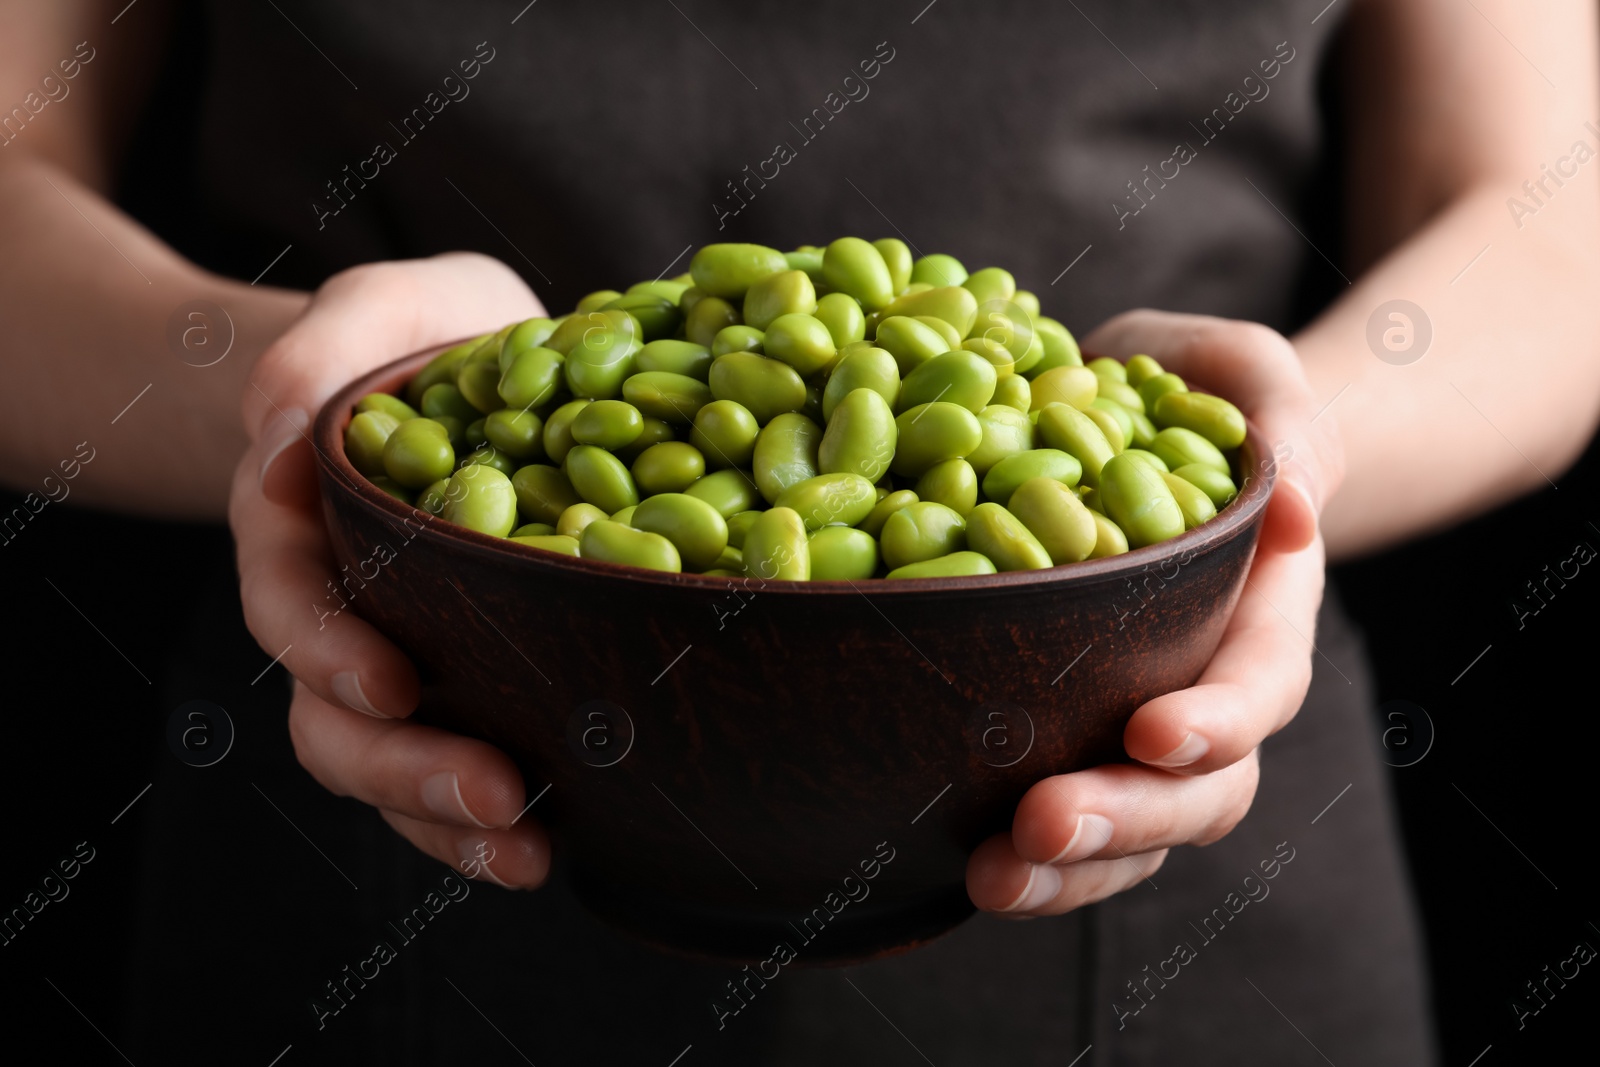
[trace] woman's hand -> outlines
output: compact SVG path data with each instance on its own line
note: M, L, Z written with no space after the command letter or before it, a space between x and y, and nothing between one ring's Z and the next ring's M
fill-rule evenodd
M318 618L336 568L320 509L309 423L329 396L363 372L414 351L498 329L506 323L545 312L515 272L490 257L453 253L429 259L362 266L334 276L319 289L302 316L261 357L243 397L243 422L253 442L234 475L229 512L236 543L245 619L264 651L284 664L296 680L288 721L300 763L328 790L376 806L389 824L427 854L503 885L531 887L541 884L549 868L549 847L542 828L518 816L525 804L523 783L510 758L487 744L405 721L419 700L417 675L404 654L352 611Z
M1019 916L1056 915L1132 887L1159 868L1173 845L1214 843L1233 829L1249 810L1258 782L1258 745L1294 718L1310 686L1315 618L1324 587L1324 551L1317 518L1343 477L1343 454L1331 415L1320 416L1292 343L1267 327L1238 321L1140 310L1115 317L1083 340L1084 351L1121 359L1145 352L1182 377L1233 401L1261 431L1279 459L1279 475L1245 590L1214 657L1194 687L1153 699L1136 710L1124 733L1125 749L1136 762L1047 778L1030 789L1018 806L1010 833L997 835L979 846L968 863L968 895L979 908Z

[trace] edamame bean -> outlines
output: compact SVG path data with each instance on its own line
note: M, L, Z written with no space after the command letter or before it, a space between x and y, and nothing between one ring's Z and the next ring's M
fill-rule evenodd
M868 517L859 524L859 528L875 538L880 536L884 524L891 515L907 506L918 502L919 498L915 492L908 490L898 490L890 493L878 500Z
M929 315L919 315L913 317L914 321L921 323L938 333L950 350L955 350L961 347L962 338L951 324L935 316Z
M547 523L525 523L512 531L511 537L546 536L556 536L556 527Z
M1148 450L1158 432L1154 424L1146 414L1128 411L1128 413L1134 431L1130 442L1132 446Z
M858 388L873 389L892 407L901 388L901 381L897 363L892 355L883 349L868 344L842 353L829 376L823 395L822 410L824 420L831 419L836 406L852 391Z
M634 512L636 511L637 505L631 505L621 509L610 516L610 520L625 525L631 525Z
M1104 399L1117 403L1131 413L1144 413L1145 408L1139 392L1124 382L1101 378L1098 384L1097 398Z
M990 500L1005 507L1016 489L1024 482L1036 477L1048 477L1069 486L1076 486L1082 476L1082 464L1068 452L1052 448L1025 450L1008 456L993 464L982 481L983 494Z
M880 394L869 388L857 388L838 403L822 434L816 455L818 473L855 473L870 482L876 482L886 474L895 451L898 433L896 422L889 405Z
M1056 565L1087 559L1096 546L1098 534L1093 515L1071 487L1053 478L1041 477L1024 481L1011 495L1005 506L1034 536Z
M1161 372L1145 378L1137 388L1145 406L1144 410L1148 413L1153 410L1155 403L1161 396L1174 392L1188 392L1188 387L1182 378L1169 372Z
M891 570L885 577L890 579L938 578L972 576L996 573L995 565L984 555L971 551L960 551L934 559L910 564Z
M818 475L787 487L776 499L775 507L791 509L800 515L807 530L812 531L837 522L851 527L864 520L876 505L877 495L871 482L857 474L841 472Z
M1050 369L1036 375L1031 382L1031 405L1033 409L1041 409L1049 403L1065 403L1081 410L1088 408L1099 393L1099 380L1093 372L1082 366L1063 366Z
M1139 354L1129 358L1125 368L1125 379L1127 383L1137 389L1146 381L1165 372L1160 364L1149 355Z
M386 393L371 393L361 398L356 405L356 413L379 411L390 415L399 421L405 421L412 418L420 417L420 413L400 398Z
M572 447L577 443L571 431L571 425L579 413L593 401L586 399L575 399L557 408L546 420L542 433L542 444L547 457L555 464L561 464Z
M639 436L630 444L615 450L614 454L626 464L630 465L646 450L655 444L677 440L672 426L660 419L648 415L643 417L643 427Z
M1028 380L1019 372L998 379L992 399L993 403L1015 408L1025 414L1031 412L1031 388Z
M1180 427L1171 427L1158 432L1148 450L1163 460L1171 471L1190 464L1199 464L1213 468L1225 476L1231 471L1227 460L1219 449L1209 441L1193 431Z
M623 294L615 290L606 289L593 292L587 294L579 300L574 309L573 315L581 315L600 310L608 303Z
M420 509L434 516L441 515L445 501L444 492L448 485L448 479L440 479L418 492L415 505Z
M505 408L491 413L485 418L483 430L487 442L505 455L524 463L543 457L542 435L543 423L539 416L529 411Z
M585 527L579 543L579 553L581 558L668 572L681 572L682 565L679 553L669 540L657 534L632 528L612 520L599 520Z
M765 332L764 351L767 356L787 364L803 377L823 372L836 361L838 354L828 329L821 321L808 314L784 314L773 320Z
M1102 469L1098 493L1106 514L1124 534L1130 547L1141 547L1167 540L1182 533L1185 529L1184 516L1174 496L1161 477L1161 472L1125 451L1109 460Z
M682 340L662 339L645 344L635 358L635 372L666 372L686 376L702 382L706 382L713 357L708 347Z
M457 388L475 411L474 418L500 408L502 404L498 391L498 384L501 377L497 362L469 362L460 371L457 378Z
M822 270L823 250L813 246L806 246L783 254L789 269L804 271L814 284L821 284L824 280Z
M813 316L827 328L835 348L842 349L847 345L862 340L865 336L866 322L860 304L852 297L844 293L830 293L818 300Z
M938 287L913 293L909 291L896 299L882 311L883 319L896 316L916 317L930 315L941 319L953 326L961 338L965 338L970 334L976 318L978 306L972 292L958 285Z
M491 466L509 477L518 467L516 460L487 444L476 449L466 457L460 461L458 468L474 464L481 464Z
M762 499L757 487L748 475L738 469L725 469L708 474L690 485L684 492L688 495L700 498L713 506L726 518L741 512L755 509Z
M976 415L960 405L939 401L916 405L896 418L898 444L890 468L895 474L908 477L917 477L937 463L954 458L965 458L983 443L984 429Z
M959 349L934 356L912 369L902 382L895 410L902 413L921 404L940 401L959 405L976 414L989 405L996 391L997 375L995 366L979 354Z
M602 310L610 311L617 310L628 312L639 325L638 336L643 343L671 337L682 321L683 315L674 302L652 293L636 293L623 295L603 305Z
M856 581L870 578L876 570L878 562L878 547L872 536L860 530L844 526L825 526L810 536L808 548L811 568L810 581L839 580Z
M619 395L624 380L633 372L635 355L642 345L637 324L626 312L614 310L594 312L585 317L590 323L567 353L563 371L567 386L574 396L595 399L608 399Z
M789 270L766 276L751 285L744 298L742 316L745 324L758 330L768 331L771 324L779 318L792 313L810 315L817 310L818 302L815 288L809 276L801 270Z
M639 436L643 428L643 416L637 407L624 401L612 400L598 400L580 409L572 419L569 430L575 443L586 445L592 445L607 449L618 449L630 443Z
M1180 427L1192 430L1220 449L1226 450L1239 447L1246 437L1246 423L1243 415L1237 407L1222 398L1207 394L1188 392L1172 392L1157 398L1152 413L1153 421L1159 428Z
M1009 301L1016 292L1015 277L1009 272L999 267L989 267L974 272L960 284L975 296L976 303L980 306L992 301Z
M580 542L574 538L557 535L524 535L514 534L508 539L528 547L573 557L580 557Z
M439 480L450 477L455 468L455 452L450 442L447 428L438 421L424 417L399 423L387 436L381 454L384 473L402 486L412 489L422 489Z
M1027 451L1034 447L1034 426L1027 416L1013 408L1002 405L990 405L979 412L977 417L982 433L982 439L978 447L965 456L980 478L987 475L991 467L1007 456Z
M1114 417L1111 412L1091 404L1088 408L1081 409L1081 413L1098 428L1115 453L1120 453L1125 447L1129 447L1130 443L1125 433L1124 424Z
M1198 464L1190 464L1174 468L1173 474L1188 481L1205 492L1216 508L1221 509L1237 495L1237 490L1229 474L1218 472L1214 467Z
M750 287L768 275L788 270L788 262L783 253L768 247L755 244L721 243L702 246L691 259L690 274L696 286L712 296L727 299L742 298Z
M635 373L625 380L622 387L623 396L644 414L670 423L691 424L698 410L714 399L708 386L693 377L665 371Z
M704 570L717 565L728 542L728 528L725 519L713 506L701 499L679 493L661 493L641 501L633 513L631 524L637 529L659 534L671 542L677 550L684 565L693 570Z
M548 318L537 317L525 320L515 325L502 341L496 363L502 374L513 364L517 356L524 352L542 346L556 329L558 323Z
M648 293L667 300L675 305L679 305L683 295L691 286L687 282L670 279L661 279L634 283L624 294L629 296L641 293Z
M371 475L372 484L387 494L400 501L409 505L414 501L414 495L411 491L400 485L386 475Z
M463 425L480 417L480 413L464 396L455 384L448 382L442 382L428 388L422 397L421 408L424 417L434 419L444 415L462 420Z
M1121 453L1137 459L1160 473L1166 473L1169 469L1166 463L1158 456L1146 450L1135 448L1130 448Z
M944 254L932 254L920 257L913 263L910 278L912 283L920 283L935 287L949 287L960 286L969 276L968 272L958 259Z
M345 431L344 440L347 457L359 472L370 477L384 474L383 452L386 442L402 420L387 412L373 409L357 413L351 420Z
M1068 453L1079 461L1082 473L1081 480L1091 487L1098 486L1101 468L1119 449L1114 447L1100 427L1090 416L1067 404L1054 403L1039 410L1035 431L1046 446Z
M905 316L892 316L884 318L878 325L873 344L892 354L903 379L908 376L917 368L935 357L951 350L943 335L938 331L914 318Z
M473 351L493 334L488 334L446 349L431 359L406 386L406 398L410 405L420 410L421 399L427 389L440 382L453 383L457 372Z
M824 431L813 421L799 413L785 413L774 418L760 433L756 440L752 460L754 480L766 500L772 504L787 487L818 475L818 452Z
M736 513L726 518L729 530L729 543L731 547L742 550L745 535L751 524L764 512L753 510Z
M512 477L511 482L521 515L530 522L556 523L567 508L581 501L566 474L555 467L544 464L531 464L519 468Z
M979 488L978 476L966 459L949 459L933 465L918 478L915 488L915 499L940 503L965 516L976 506Z
M642 452L632 463L631 471L639 491L646 497L662 493L680 493L706 473L706 463L702 452L689 443L670 441L653 445Z
M592 522L609 519L611 515L601 508L589 503L577 503L564 510L555 525L554 533L576 539L580 537L584 528Z
M1031 317L1035 318L1041 314L1040 300L1036 294L1028 290L1018 289L1012 297L1012 302L1019 306Z
M584 501L594 504L610 513L638 503L640 498L631 474L622 462L603 448L579 444L567 452L564 469L573 487Z
M704 574L714 574L721 571L725 576L738 576L742 575L744 567L742 550L728 544L723 550L715 562L714 566L700 572Z
M878 251L889 271L891 293L900 294L910 282L913 263L911 251L904 241L897 238L882 238L870 243Z
M823 259L823 276L830 289L845 293L857 299L867 311L878 311L889 305L894 298L895 290L889 268L879 250L861 238L843 237L831 242L825 249Z
M944 556L966 548L965 521L959 513L945 505L929 501L919 501L893 512L884 523L880 539L880 548L885 566L892 570L911 564Z
M799 514L789 508L779 506L764 512L750 525L746 533L742 550L745 572L748 576L765 580L808 580L810 576L810 555L806 530Z
M1090 511L1096 528L1096 545L1088 558L1095 559L1129 552L1129 542L1122 530L1111 520L1099 512Z
M1085 366L1103 381L1112 381L1122 383L1128 383L1127 368L1120 362L1109 357L1099 357L1089 361Z
M524 410L540 406L553 399L564 384L564 365L567 357L548 348L534 347L515 355L501 376L497 388L499 396L508 407Z
M509 478L499 470L484 464L470 464L463 467L452 476L445 492L445 504L440 517L445 520L491 536L506 537L517 523L517 499Z
M966 540L971 549L988 558L999 571L1042 569L1052 566L1051 556L1038 540L1018 518L998 503L987 502L977 506L967 517Z
M763 331L744 325L732 325L724 328L712 339L710 351L713 359L730 352L745 351L760 354L764 352L765 335Z
M709 349L720 331L739 322L739 314L728 301L714 296L706 296L697 301L686 313L685 326L685 336L688 341Z
M471 447L466 440L465 431L466 424L458 417L447 415L438 415L431 420L445 428L451 447L458 451Z
M1123 440L1128 442L1132 442L1135 432L1135 428L1132 418L1132 413L1117 402L1101 397L1097 397L1091 403L1088 410L1099 410L1111 416L1117 424Z
M699 409L695 417L689 441L704 456L707 467L714 470L746 466L750 463L760 428L754 415L742 405L732 400L716 400Z
M1031 370L1035 377L1049 370L1064 367L1082 365L1081 353L1073 335L1057 320L1042 315L1034 317L1034 328L1042 343L1043 355Z
M709 386L714 397L719 400L731 400L741 404L763 425L781 414L800 411L806 404L806 385L800 375L788 364L748 352L731 352L717 358L712 365L709 376Z
M1178 504L1184 519L1185 529L1190 529L1215 517L1217 513L1215 506L1205 492L1187 480L1170 473L1161 472L1162 479Z

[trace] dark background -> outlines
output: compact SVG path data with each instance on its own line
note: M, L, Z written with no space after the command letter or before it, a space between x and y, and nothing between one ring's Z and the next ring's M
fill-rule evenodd
M47 906L0 955L5 1018L52 1038L52 1059L81 1063L123 1062L95 1030L116 1041L131 1011L162 1013L176 1049L196 1049L196 1060L267 1064L302 1028L252 1003L255 993L303 988L317 965L273 951L280 938L311 946L339 934L303 894L332 877L289 822L312 827L349 802L326 794L295 766L285 735L286 677L251 641L240 619L229 538L222 529L141 521L88 511L71 503L50 505L1 551L9 601L6 764L0 795L12 815L0 909L9 910L82 840L96 850L61 902ZM1397 796L1434 971L1437 1023L1446 1063L1467 1065L1492 1045L1482 1064L1542 1062L1581 1044L1600 979L1586 969L1520 1029L1512 1007L1527 982L1569 956L1579 940L1600 946L1586 826L1594 805L1585 754L1600 751L1591 687L1600 578L1587 566L1521 628L1510 604L1583 543L1600 548L1600 511L1593 508L1600 451L1592 447L1574 470L1549 473L1558 484L1486 517L1334 572L1337 586L1367 634L1383 701L1410 701L1427 714L1397 720L1374 708L1375 736L1384 731ZM191 698L225 707L238 733L232 753L214 768L189 768L174 757L165 737L169 716ZM207 239L182 212L179 186L129 187L123 197L157 228L203 256ZM117 990L136 984L151 953L194 961L186 978L127 1003ZM141 153L169 152L178 121L153 124L139 139ZM158 816L165 828L158 844L146 836ZM165 108L181 108L188 96L169 92ZM139 891L160 905L135 912ZM1336 248L1336 232L1315 237Z

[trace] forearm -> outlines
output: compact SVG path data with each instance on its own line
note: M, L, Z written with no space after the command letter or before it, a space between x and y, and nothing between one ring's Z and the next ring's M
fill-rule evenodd
M1323 517L1331 555L1350 556L1458 521L1553 480L1580 454L1600 414L1600 363L1593 311L1600 275L1595 235L1600 232L1600 201L1593 181L1570 183L1519 231L1506 210L1507 188L1483 188L1462 196L1359 279L1346 295L1296 338L1314 388L1343 432L1349 475ZM1422 308L1433 334L1426 353L1414 363L1397 365L1380 359L1368 343L1368 320L1380 305L1400 297Z
M0 263L0 320L7 324L1 351L12 402L8 418L0 421L0 481L10 488L114 509L179 518L222 519L233 468L247 443L239 419L239 399L255 357L295 319L308 298L303 294L219 278L196 267L67 173L30 157L8 156L0 167L0 243L9 253ZM184 303L207 300L225 310L234 337L224 359L205 367L227 345L228 322L205 325L206 348L168 344L168 322ZM95 457L64 486L62 463L77 456L84 441Z

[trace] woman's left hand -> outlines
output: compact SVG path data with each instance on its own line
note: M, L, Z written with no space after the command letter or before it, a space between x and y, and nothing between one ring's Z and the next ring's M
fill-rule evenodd
M966 872L969 896L980 909L1016 916L1057 915L1132 887L1158 869L1173 845L1208 845L1230 832L1248 812L1259 780L1258 745L1295 716L1310 686L1315 621L1324 586L1324 549L1317 518L1343 477L1343 453L1331 415L1321 415L1292 343L1261 324L1138 309L1113 318L1083 340L1083 351L1125 359L1140 352L1151 355L1167 369L1235 403L1265 436L1278 460L1279 473L1247 584L1215 655L1193 687L1153 699L1137 709L1124 731L1125 749L1135 762L1050 777L1032 786L1017 808L1010 833L994 835L973 853Z

